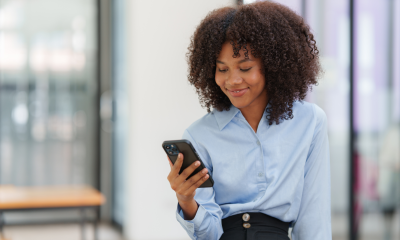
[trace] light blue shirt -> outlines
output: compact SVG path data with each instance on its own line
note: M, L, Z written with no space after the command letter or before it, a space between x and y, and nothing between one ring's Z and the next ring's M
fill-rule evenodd
M196 190L195 199L199 205L195 218L189 221L183 219L183 213L178 203L176 218L192 239L217 240L223 233L221 220L232 215L248 212L260 212L292 224L292 240L332 240L331 227L330 168L328 139L327 132L327 119L323 110L313 103L295 101L293 105L293 119L285 120L278 125L269 125L266 116L266 110L255 133L238 108L232 106L229 111L213 111L195 122L184 132L183 137L192 143L208 170L214 181L214 188L200 188Z

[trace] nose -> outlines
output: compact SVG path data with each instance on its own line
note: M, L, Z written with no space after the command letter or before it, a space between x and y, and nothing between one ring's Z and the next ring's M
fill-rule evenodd
M243 79L240 75L238 71L232 71L231 74L228 75L227 78L226 82L230 85L237 85L242 83Z

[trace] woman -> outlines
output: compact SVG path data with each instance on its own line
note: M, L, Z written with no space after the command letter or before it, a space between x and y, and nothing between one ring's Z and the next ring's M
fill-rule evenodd
M192 239L248 239L288 240L288 227L292 227L292 240L322 240L331 239L330 196L330 170L326 115L318 106L302 101L311 87L316 84L320 68L317 48L312 34L302 18L286 7L267 1L234 8L228 7L215 10L204 19L195 31L188 52L189 80L195 87L203 106L207 108L209 113L194 123L185 131L183 138L189 140L194 146L207 169L185 180L198 165L194 164L178 175L183 159L182 153L171 169L168 179L178 199L177 219ZM208 177L209 173L215 182L213 188L198 188Z

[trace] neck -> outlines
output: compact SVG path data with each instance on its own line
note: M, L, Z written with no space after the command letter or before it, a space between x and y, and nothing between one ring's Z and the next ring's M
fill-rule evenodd
M241 112L246 120L252 128L256 134L258 126L265 110L267 106L268 100L268 98L266 98L265 101L260 102L260 100L258 103L254 103L244 108L240 108Z

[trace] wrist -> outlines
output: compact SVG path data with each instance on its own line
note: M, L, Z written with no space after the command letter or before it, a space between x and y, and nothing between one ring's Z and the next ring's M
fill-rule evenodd
M194 199L194 198L187 200L179 199L178 197L178 201L181 207L192 206L195 204L197 205L197 203Z
M199 205L193 198L192 200L186 201L182 201L178 200L178 202L182 210L184 220L192 220L195 218Z

